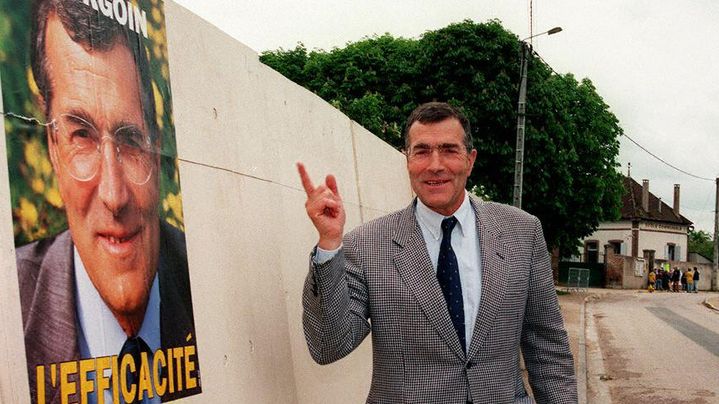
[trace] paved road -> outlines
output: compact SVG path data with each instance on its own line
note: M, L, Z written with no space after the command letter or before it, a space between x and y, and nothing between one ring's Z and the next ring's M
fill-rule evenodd
M719 313L701 305L707 294L661 293L647 293L643 291L607 291L598 298L590 300L586 307L587 334L587 387L589 403L692 403L696 404L719 403Z

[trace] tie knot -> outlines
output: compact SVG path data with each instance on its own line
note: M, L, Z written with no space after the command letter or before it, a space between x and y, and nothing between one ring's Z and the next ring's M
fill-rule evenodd
M453 216L443 219L442 224L441 222L441 227L443 231L443 235L445 236L448 234L450 234L457 223L457 219Z
M120 357L126 354L130 354L134 357L139 357L142 351L151 354L151 349L147 344L141 337L137 336L138 337L129 337L124 343L120 353Z

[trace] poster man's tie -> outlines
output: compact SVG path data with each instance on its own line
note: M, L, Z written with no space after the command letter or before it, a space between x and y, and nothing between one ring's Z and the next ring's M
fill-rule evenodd
M150 348L142 338L138 336L139 337L131 337L126 340L120 352L118 359L120 362L126 353L133 357L135 365L135 371L130 371L128 366L126 375L127 387L129 389L131 385L137 386L139 381L140 365L142 363L141 358L141 353L143 352L147 353L148 357L152 358L152 352ZM140 389L136 388L137 393L134 402L137 403L141 403L142 397L140 395Z

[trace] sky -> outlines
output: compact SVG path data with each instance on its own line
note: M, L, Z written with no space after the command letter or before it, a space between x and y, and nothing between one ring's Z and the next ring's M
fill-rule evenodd
M716 189L714 178L719 177L719 73L719 51L719 1L711 0L531 0L511 0L390 0L302 0L233 0L174 0L179 4L205 19L256 51L292 49L301 41L308 49L330 49L360 40L364 37L389 33L396 37L417 38L425 32L467 19L480 23L495 18L521 39L560 26L564 31L551 36L543 35L532 40L535 51L559 74L572 73L577 79L589 78L617 118L626 135L656 156L691 175L670 167L640 148L626 137L622 137L619 157L620 169L626 175L631 162L631 176L640 183L645 179L650 180L650 191L672 207L674 183L681 186L681 214L693 222L696 229L713 233Z

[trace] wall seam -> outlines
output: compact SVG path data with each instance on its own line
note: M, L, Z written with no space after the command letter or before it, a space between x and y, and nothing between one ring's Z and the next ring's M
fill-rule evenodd
M355 179L356 183L355 186L357 190L358 200L360 219L360 223L365 223L364 214L364 205L362 199L362 191L359 171L358 162L358 154L356 138L355 123L350 118L349 122L352 145L353 160L355 175Z

